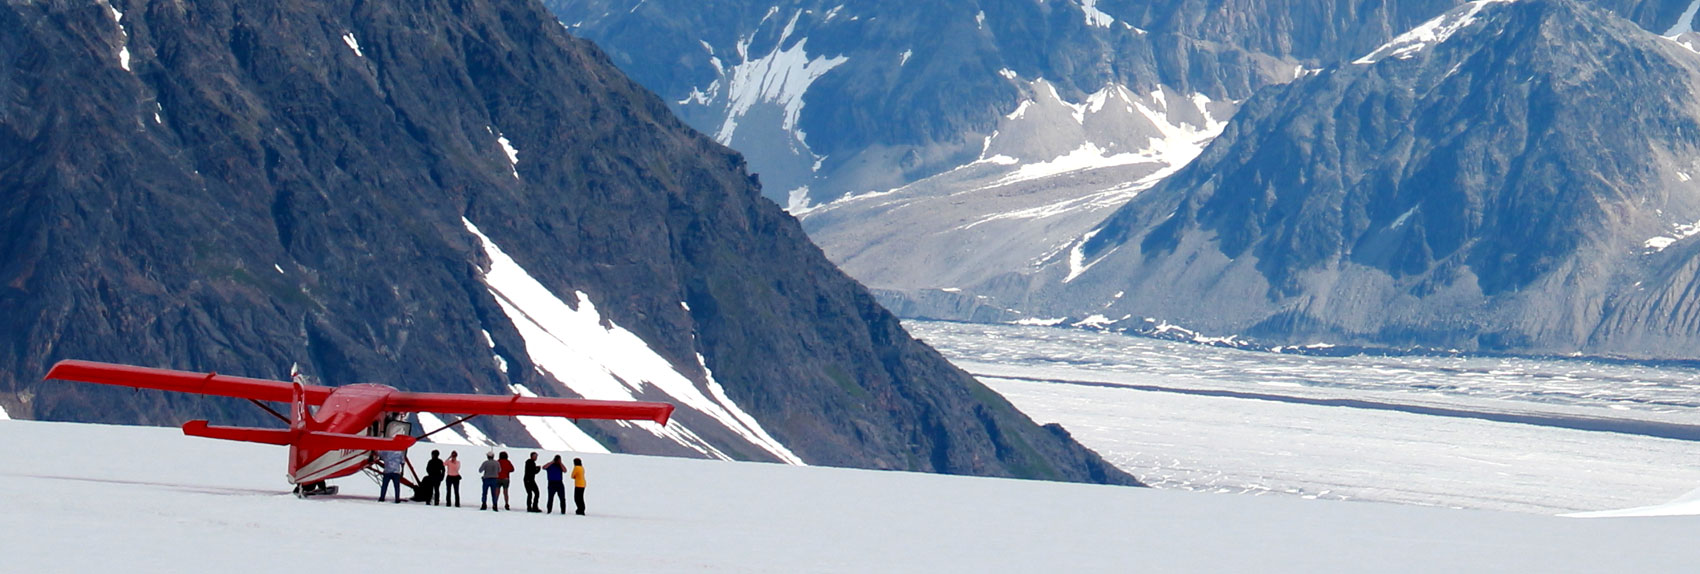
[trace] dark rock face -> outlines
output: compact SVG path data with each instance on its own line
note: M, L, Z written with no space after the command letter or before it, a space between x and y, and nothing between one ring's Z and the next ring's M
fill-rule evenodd
M1395 41L1372 55L1253 97L1200 159L1108 218L1082 248L1087 271L1061 289L1064 306L1109 300L1109 293L1127 291L1104 315L1165 318L1209 331L1347 342L1551 353L1581 352L1661 358L1686 357L1700 338L1695 320L1693 223L1700 222L1700 201L1691 175L1700 164L1700 118L1695 111L1695 86L1700 85L1700 54L1601 10L1567 0L1538 0L1459 7L1438 24L1457 33L1438 42Z
M7 4L0 16L0 200L0 396L14 417L161 424L205 416L229 423L270 424L258 409L228 401L37 380L56 359L78 358L278 378L295 362L327 383L379 382L410 390L504 393L518 383L545 395L568 394L568 388L536 368L520 335L482 279L490 262L461 219L470 220L542 283L570 304L583 291L610 322L631 331L700 387L712 379L780 441L809 463L1127 484L1133 481L1061 433L1040 427L907 334L865 289L835 269L784 212L763 197L738 155L684 126L659 100L616 70L598 49L569 35L536 3L440 2L403 6L379 3L137 2ZM586 429L618 451L690 454L683 446L614 424ZM679 419L737 458L772 458L699 414L683 408ZM515 445L531 442L517 423L493 418L483 430Z

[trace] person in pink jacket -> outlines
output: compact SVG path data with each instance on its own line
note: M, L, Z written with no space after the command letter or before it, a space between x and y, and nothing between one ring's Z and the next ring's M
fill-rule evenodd
M449 506L460 507L460 485L461 477L460 470L461 464L458 458L458 452L452 451L444 463L446 474L444 505Z

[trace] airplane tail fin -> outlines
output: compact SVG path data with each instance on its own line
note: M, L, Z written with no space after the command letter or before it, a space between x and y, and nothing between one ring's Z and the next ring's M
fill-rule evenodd
M306 394L304 385L297 379L293 383L292 405L290 425L291 432L307 432L315 425L306 403Z
M288 429L270 429L243 427L217 426L209 425L207 420L193 420L183 424L182 429L185 435L207 438L278 445L289 445L295 442L296 436L329 435L333 433L322 433L312 430L316 422L311 416L306 403L306 392L302 383L296 380L293 384L292 410Z

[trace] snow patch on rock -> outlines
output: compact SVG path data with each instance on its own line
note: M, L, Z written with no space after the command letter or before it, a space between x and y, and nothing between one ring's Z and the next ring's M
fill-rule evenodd
M1101 141L1084 132L1079 136L1086 140L1067 153L1041 158L1027 157L1017 162L992 162L1021 164L1005 177L993 183L993 187L1048 177L1071 172L1141 163L1161 163L1168 173L1190 162L1226 127L1226 119L1215 118L1211 109L1214 102L1204 94L1191 94L1181 102L1171 103L1162 88L1142 97L1119 85L1108 85L1077 103L1062 98L1050 82L1040 79L1031 83L1034 98L1022 101L1005 119L1012 122L1026 119L1035 107L1063 109L1079 128L1088 128L1105 121L1138 121L1149 135L1144 147L1136 150L1118 151L1111 147L1121 142ZM979 162L988 161L997 155L987 155L997 148L995 135L986 142ZM1041 127L1040 131L1058 131Z
M1681 14L1676 22L1671 28L1664 32L1663 36L1672 37L1685 33L1694 31L1693 26L1693 21L1696 15L1697 11L1700 11L1700 0L1694 0Z
M363 58L364 56L359 43L352 31L344 34L341 38L346 45L359 57Z
M1369 65L1390 57L1396 59L1408 59L1420 54L1429 48L1444 42L1461 29L1475 22L1482 9L1490 4L1514 2L1518 0L1477 0L1455 8L1404 33L1353 62L1358 65Z
M495 136L498 143L510 165L510 169L512 176L516 179L520 178L517 172L518 152L509 139L500 131L493 128L493 126L487 126L486 131Z
M1643 244L1644 248L1651 249L1655 252L1659 252L1680 241L1696 235L1700 235L1700 220L1692 223L1680 223L1672 224L1672 233L1667 236L1657 236L1647 239Z
M130 63L131 61L131 55L127 46L128 34L122 24L123 13L113 6L108 4L109 13L118 29L120 36L120 49L117 55L121 68L127 71L132 71Z
M751 39L747 37L740 40L736 50L747 60L729 69L725 92L728 108L726 118L713 137L722 144L729 144L738 127L738 120L757 103L770 102L780 105L784 111L782 128L795 134L800 143L806 138L795 129L803 104L803 96L814 81L832 69L849 60L844 56L810 58L806 49L808 38L799 39L788 48L783 48L794 32L799 13L793 16L772 52L755 59L747 59ZM716 82L710 89L718 87Z
M1093 26L1107 28L1116 22L1114 18L1096 7L1098 0L1079 0L1085 17L1085 21L1088 26Z
M583 398L599 400L634 400L660 392L681 407L699 412L757 447L788 463L802 464L802 460L775 439L722 393L705 367L705 389L680 372L638 336L601 316L588 293L576 292L577 308L568 305L531 276L468 219L462 218L466 230L478 237L491 263L482 280L518 330L537 369ZM714 458L731 458L678 421L665 426L646 421L624 422Z

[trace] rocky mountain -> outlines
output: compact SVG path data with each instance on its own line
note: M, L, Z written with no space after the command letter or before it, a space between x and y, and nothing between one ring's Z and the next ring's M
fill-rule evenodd
M1243 100L1258 89L1367 50L1451 6L1450 0L1239 2L1006 1L684 2L669 0L550 0L549 5L572 30L600 43L621 67L667 99L690 124L746 154L772 196L801 217L812 238L852 275L883 290L884 300L916 314L964 319L1008 316L1010 311L959 289L1014 272L1027 272L1066 257L1070 246L1122 203L1190 161Z
M1665 39L1598 7L1570 0L1466 3L1351 61L1253 96L1199 159L1126 205L1086 236L1072 259L1035 274L1036 284L1010 280L1001 295L1077 316L1098 315L1100 323L1158 318L1207 332L1241 334L1278 340L1662 358L1686 357L1700 340L1700 244L1691 238L1700 227L1700 105L1700 58L1691 35Z
M1564 3L1552 20L1578 19L1572 29L1508 36L1495 23L1544 6L1452 1L1169 1L941 2L899 6L873 1L716 3L713 9L663 1L558 0L551 5L568 26L609 47L617 62L667 97L700 129L726 136L725 128L787 134L801 170L771 169L769 147L732 137L721 141L748 151L764 180L779 181L815 241L903 315L986 321L1061 321L1145 332L1157 326L1204 334L1249 336L1277 344L1305 342L1667 357L1691 340L1688 261L1679 247L1696 226L1687 195L1687 41L1700 5L1690 0L1600 0ZM740 119L748 108L734 102L773 103L791 114L771 130ZM940 97L939 77L962 90ZM1534 92L1526 85L1543 77L1554 87ZM1582 159L1589 146L1611 149L1600 157ZM1649 61L1620 75L1619 62ZM793 61L800 68L745 63Z
M551 425L538 420L481 419L460 438L572 448L1117 483L1133 482L1054 427L1040 427L906 333L864 288L836 269L785 212L763 197L740 156L679 122L662 101L620 73L597 47L571 36L538 3L467 1L406 5L344 1L303 4L227 0L186 3L136 1L7 2L0 16L0 194L0 405L14 418L167 424L198 416L238 424L271 423L260 410L231 401L38 380L54 360L79 358L280 379L295 362L324 383L375 382L416 390L668 400L681 406L671 425Z

